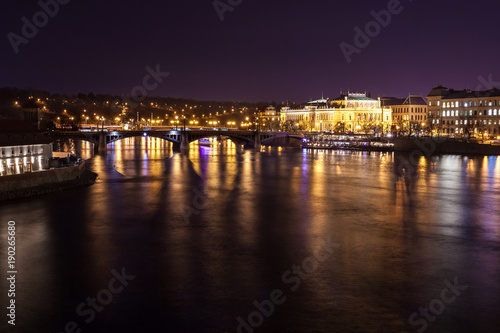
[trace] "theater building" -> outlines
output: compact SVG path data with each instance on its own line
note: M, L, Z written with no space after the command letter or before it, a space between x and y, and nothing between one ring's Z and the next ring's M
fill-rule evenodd
M374 99L369 97L363 93L346 93L335 99L322 99L309 102L303 108L297 109L292 109L288 107L282 108L280 114L282 124L286 122L292 122L296 129L307 131L341 131L345 133L358 133L389 132L391 127L392 122L391 109L382 107L380 99Z

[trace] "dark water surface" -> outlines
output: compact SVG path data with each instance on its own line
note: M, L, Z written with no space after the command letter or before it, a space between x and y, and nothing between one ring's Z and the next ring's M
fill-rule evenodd
M158 139L126 139L111 146L106 156L95 156L90 161L90 168L100 175L95 185L36 198L0 204L2 268L5 276L7 256L7 221L15 220L17 235L16 327L7 325L6 309L8 284L4 277L0 282L0 299L3 310L0 332L65 332L65 326L72 321L84 332L415 332L499 332L500 318L500 157L435 156L406 163L410 156L402 154L274 149L244 150L229 143L213 148L192 146L189 155L174 154L170 145ZM90 146L76 147L86 159L90 157ZM113 276L123 274L130 276L121 283ZM97 297L95 309L85 303Z

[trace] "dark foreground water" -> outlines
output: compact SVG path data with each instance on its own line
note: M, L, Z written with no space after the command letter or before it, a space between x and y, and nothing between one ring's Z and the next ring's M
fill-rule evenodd
M143 139L120 141L110 148L106 156L94 156L89 165L99 176L96 185L37 198L0 204L0 244L2 276L0 283L1 332L143 332L498 332L500 301L500 157L440 156L409 161L405 154L267 149L260 152L239 149L230 143L212 148L192 146L189 155L175 154L163 140ZM7 325L7 223L10 219L16 222L17 279L16 284L16 326ZM90 157L90 146L76 147L84 157Z

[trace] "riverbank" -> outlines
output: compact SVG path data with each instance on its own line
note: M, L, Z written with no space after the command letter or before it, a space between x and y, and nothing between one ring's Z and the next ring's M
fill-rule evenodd
M0 201L10 200L37 196L60 191L67 189L93 185L98 175L86 169L84 161L80 165L35 172L9 176L4 176L0 177Z
M480 143L470 142L442 137L406 137L402 138L396 138L394 141L394 150L397 151L409 152L416 151L421 151L427 155L438 154L453 154L476 155L500 155L500 145L482 144Z

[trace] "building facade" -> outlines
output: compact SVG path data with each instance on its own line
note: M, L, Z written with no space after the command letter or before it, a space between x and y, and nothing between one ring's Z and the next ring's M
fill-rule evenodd
M427 97L429 113L428 118L429 126L433 133L439 134L461 136L472 136L480 138L491 138L500 136L500 89L492 89L484 91L458 90L451 89L441 86L432 89Z
M42 133L33 129L22 121L10 120L0 120L0 176L19 174L41 170L49 167L49 160L52 156L52 147L51 140L47 139Z
M265 110L257 113L257 120L261 129L264 130L268 130L272 131L279 130L280 122L280 118L277 112L275 107L271 106L268 106Z
M306 106L300 109L292 109L288 107L282 108L280 115L282 125L288 123L297 130L314 131L333 131L347 133L360 133L389 132L392 124L391 108L382 108L380 99L372 99L365 94L355 93L342 94L339 98L331 100L323 99L309 102Z
M427 101L422 96L410 95L400 103L395 103L390 106L392 110L392 121L396 131L414 133L422 131L427 127L428 110Z

